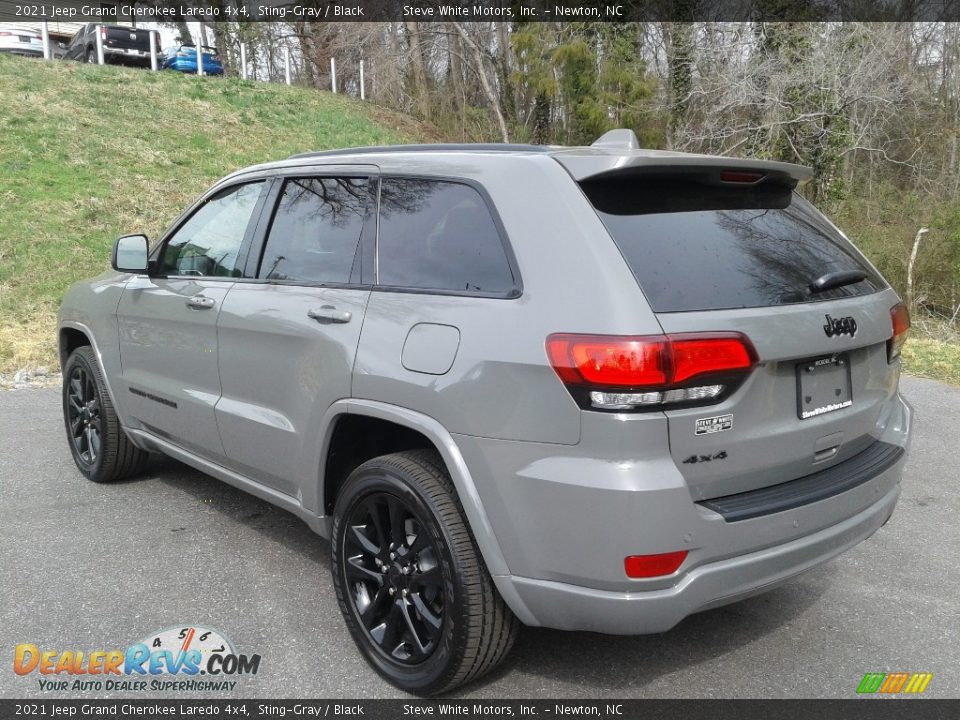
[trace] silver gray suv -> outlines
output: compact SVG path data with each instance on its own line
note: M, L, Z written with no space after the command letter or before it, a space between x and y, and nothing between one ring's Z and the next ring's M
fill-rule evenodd
M387 681L416 694L439 693L483 675L506 657L520 624L621 634L664 632L688 615L760 592L828 560L870 536L893 514L910 439L911 409L898 394L899 355L910 321L896 293L837 228L794 190L810 171L785 163L640 150L631 131L612 131L587 148L493 145L387 147L312 153L235 172L213 186L149 249L144 235L122 236L114 246L113 271L70 289L60 310L59 345L64 374L63 409L70 449L81 473L99 483L140 472L150 452L169 455L294 513L331 542L333 582L345 621L365 658Z

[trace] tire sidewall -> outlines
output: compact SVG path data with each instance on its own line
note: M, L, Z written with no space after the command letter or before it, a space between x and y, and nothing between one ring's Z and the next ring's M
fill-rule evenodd
M458 581L460 576L450 549L452 545L448 530L440 520L430 500L402 470L373 460L353 473L348 480L337 501L331 538L333 580L339 605L355 642L367 660L382 677L405 690L419 694L430 694L432 688L444 687L447 677L455 673L461 659L465 623L463 599L465 594ZM381 492L394 494L413 505L439 551L444 591L444 623L439 644L428 659L418 665L405 665L389 660L374 643L358 618L343 571L343 543L350 516L358 503L371 494Z

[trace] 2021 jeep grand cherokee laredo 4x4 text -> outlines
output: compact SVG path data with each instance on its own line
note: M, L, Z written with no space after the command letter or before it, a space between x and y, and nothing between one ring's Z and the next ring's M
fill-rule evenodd
M630 131L615 131L588 148L517 146L413 146L314 153L235 172L206 192L149 251L143 235L118 239L111 272L69 290L59 317L64 416L72 453L82 474L99 483L137 472L150 452L163 452L297 514L332 543L333 578L343 615L360 650L379 673L401 688L427 695L479 677L506 656L519 623L623 634L665 631L687 615L764 590L852 547L883 525L894 510L909 441L911 411L898 393L899 353L909 322L899 298L847 239L794 189L809 171L789 164L639 150Z

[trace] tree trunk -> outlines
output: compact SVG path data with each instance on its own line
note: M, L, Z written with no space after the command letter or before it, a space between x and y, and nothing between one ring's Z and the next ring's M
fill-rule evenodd
M429 100L427 90L427 73L421 34L417 21L408 21L404 23L408 36L409 41L410 59L413 75L414 94L417 100L418 112L423 119L429 117Z
M509 143L509 132L502 109L500 100L489 79L484 61L482 50L475 40L469 36L463 24L458 22L453 22L452 24L463 41L470 50L474 61L476 71L481 83L484 92L488 99L494 112L503 142Z
M916 303L914 283L914 268L921 240L924 235L929 232L929 228L921 227L918 231L915 237L910 256L907 269L907 306L911 315L915 315L916 311Z

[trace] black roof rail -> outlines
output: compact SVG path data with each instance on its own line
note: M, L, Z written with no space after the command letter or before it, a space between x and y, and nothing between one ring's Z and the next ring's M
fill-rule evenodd
M325 157L360 154L377 154L395 152L523 152L543 153L548 152L556 148L545 145L502 143L463 143L461 144L414 144L386 146L376 146L340 149L309 152L292 155L288 159L295 159Z

